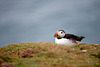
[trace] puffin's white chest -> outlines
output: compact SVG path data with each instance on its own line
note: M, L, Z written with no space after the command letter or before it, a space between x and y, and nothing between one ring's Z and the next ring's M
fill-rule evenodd
M77 44L75 43L73 43L72 40L66 39L65 38L59 39L55 38L55 43L61 45L70 45L68 46L73 45Z

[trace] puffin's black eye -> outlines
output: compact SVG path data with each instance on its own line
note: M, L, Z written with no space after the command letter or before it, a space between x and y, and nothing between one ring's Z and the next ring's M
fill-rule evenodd
M61 34L63 33L62 31Z

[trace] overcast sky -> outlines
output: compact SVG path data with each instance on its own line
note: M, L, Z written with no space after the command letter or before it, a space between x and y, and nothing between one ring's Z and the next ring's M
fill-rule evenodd
M87 37L83 40L81 41L84 43L100 43L100 0L0 0L0 46L3 46L9 44L23 42L39 42L43 41L48 42L54 42L54 34L57 30L61 29L65 30L66 33L69 33L74 34L79 36L83 36Z

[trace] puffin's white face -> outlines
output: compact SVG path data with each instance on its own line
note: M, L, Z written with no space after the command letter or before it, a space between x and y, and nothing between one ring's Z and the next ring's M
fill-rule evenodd
M57 31L54 35L54 37L59 38L61 38L65 36L65 32L62 30Z

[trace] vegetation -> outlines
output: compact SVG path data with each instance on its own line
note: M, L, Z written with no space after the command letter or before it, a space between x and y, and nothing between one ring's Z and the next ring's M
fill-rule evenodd
M12 44L2 47L0 47L0 67L71 67L69 66L74 67L100 67L100 44L90 44L82 43L77 45L71 46L58 45L53 43L45 42L33 43L35 42L29 42L25 43L22 43Z

